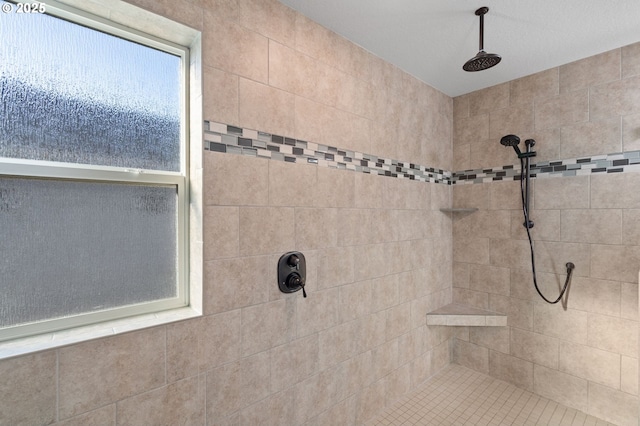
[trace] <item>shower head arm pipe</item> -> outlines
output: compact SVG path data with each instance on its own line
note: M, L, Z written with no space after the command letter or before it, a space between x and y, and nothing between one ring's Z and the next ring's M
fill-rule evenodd
M488 11L488 7L483 7L477 10L476 10L475 14L480 17L479 34L479 51L484 51L483 44L484 22L484 16Z

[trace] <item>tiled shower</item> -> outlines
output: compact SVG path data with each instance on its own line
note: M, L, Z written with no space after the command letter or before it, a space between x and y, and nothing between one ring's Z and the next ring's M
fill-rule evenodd
M638 424L638 273L640 262L640 198L636 165L640 159L640 43L452 99L274 0L139 1L130 3L202 31L204 146L204 296L202 317L1 361L0 424L117 425L121 424L298 425L362 424L453 362L490 375L567 406L620 425ZM532 200L538 274L544 292L555 294L567 260L576 265L566 308L544 304L532 289L514 153L499 144L500 137L510 133L537 140ZM507 313L508 327L451 327L426 325L426 313L452 302ZM275 276L278 257L291 249L303 252L307 259L308 295L279 293ZM478 208L476 212L444 213L440 208Z

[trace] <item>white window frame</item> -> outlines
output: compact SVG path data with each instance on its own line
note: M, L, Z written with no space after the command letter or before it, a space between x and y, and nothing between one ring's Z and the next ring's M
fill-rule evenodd
M190 87L198 90L201 86L199 67L200 33L172 22L179 34L175 37L184 44L186 38L191 38L189 47L153 36L109 20L54 1L45 1L46 13L93 29L181 57L181 107L180 172L63 163L35 160L0 158L0 176L48 178L81 181L148 185L175 186L177 190L177 279L178 293L176 298L126 306L112 309L0 329L0 359L10 356L130 330L150 326L201 315L201 285L195 282L201 275L196 272L202 262L201 245L193 242L202 241L201 200L189 194L200 193L201 180L194 179L201 167L201 143L193 143L199 139L191 136L189 127L199 115L201 124L201 102L197 106L190 97ZM110 7L119 8L121 13L147 14L162 32L166 32L166 20L123 3L104 2ZM195 57L190 56L190 51L195 48ZM201 129L196 124L194 132ZM190 216L196 223L190 223ZM191 116L192 109L196 116Z

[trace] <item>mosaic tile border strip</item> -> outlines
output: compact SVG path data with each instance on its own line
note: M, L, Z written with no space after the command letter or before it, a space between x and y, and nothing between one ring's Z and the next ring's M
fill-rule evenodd
M640 151L630 151L622 153L617 153L555 161L545 161L531 164L530 177L567 177L607 173L640 172ZM466 170L452 173L451 184L460 184L481 183L497 181L521 180L521 170L519 166L508 165L502 167L487 169Z
M286 162L313 164L323 167L333 168L404 179L452 185L520 180L521 171L519 166L509 165L493 168L468 170L453 172L359 152L268 133L205 120L204 125L204 150L209 151L245 155ZM554 161L544 161L531 164L531 177L567 177L606 173L640 172L640 151L623 152L579 158Z
M211 121L204 121L204 150L253 156L285 162L314 164L325 167L349 170L359 172L426 182L450 184L451 180L451 172L373 155L350 150L345 150L335 147L249 129L245 129Z

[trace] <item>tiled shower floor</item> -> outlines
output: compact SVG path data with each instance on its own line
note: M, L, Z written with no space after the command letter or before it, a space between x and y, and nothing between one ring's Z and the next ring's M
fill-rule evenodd
M415 392L403 398L366 424L368 426L399 426L418 425L422 426L503 425L568 425L616 426L601 420L516 387L508 383L458 365L452 365L432 378Z

